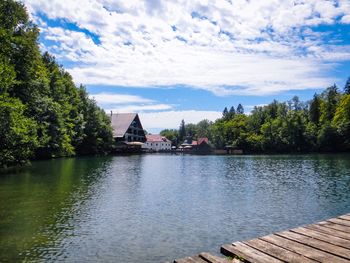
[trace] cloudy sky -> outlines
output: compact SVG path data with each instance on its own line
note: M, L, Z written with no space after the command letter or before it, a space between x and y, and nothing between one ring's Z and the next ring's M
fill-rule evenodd
M197 122L205 118L214 120L220 116L223 108L242 103L247 112L254 106L268 103L275 99L283 101L297 95L304 100L310 99L313 94L334 83L342 89L350 71L350 0L310 0L306 1L292 0L148 0L23 0L36 24L41 28L40 44L43 51L48 50L72 75L76 84L85 84L92 97L107 111L120 112L139 112L144 126L148 131L155 132L163 128L177 128L182 118L187 122Z

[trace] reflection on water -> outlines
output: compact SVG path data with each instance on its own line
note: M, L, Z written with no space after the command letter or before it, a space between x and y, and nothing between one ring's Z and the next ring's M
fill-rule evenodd
M197 156L146 155L140 156L64 159L37 162L15 174L0 175L0 261L25 261L134 262L161 262L203 251L218 252L219 245L237 240L243 240L350 212L350 155L244 156Z

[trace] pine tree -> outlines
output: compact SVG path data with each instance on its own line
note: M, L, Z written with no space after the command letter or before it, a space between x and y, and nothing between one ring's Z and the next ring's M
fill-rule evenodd
M236 112L238 113L236 114L244 114L244 109L242 105L240 104L238 104Z
M309 115L310 121L316 124L320 123L319 122L320 117L321 113L320 108L320 100L319 96L315 93L313 98L310 104L309 113Z
M332 86L328 87L324 93L325 99L325 120L328 121L332 121L337 105L339 101L339 94L337 86L335 84Z
M234 107L232 105L229 111L229 112L231 115L235 115L236 112Z
M222 114L224 118L227 116L228 112L228 110L226 106L223 111L223 114Z
M344 90L345 94L350 95L350 77L349 77L345 85Z
M182 119L179 129L179 141L182 142L186 135L185 121L183 120Z

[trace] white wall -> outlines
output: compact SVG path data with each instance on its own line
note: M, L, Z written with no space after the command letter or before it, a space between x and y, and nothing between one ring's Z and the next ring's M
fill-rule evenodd
M143 148L144 148L155 151L170 150L171 150L171 142L157 141L159 142L145 142L143 146Z

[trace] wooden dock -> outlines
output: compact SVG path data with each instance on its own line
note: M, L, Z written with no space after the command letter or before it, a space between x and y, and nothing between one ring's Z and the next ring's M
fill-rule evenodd
M312 263L320 262L335 263L350 263L350 214L348 214L314 224L296 228L246 241L240 242L235 242L221 247L221 252L225 257L220 257L212 255L208 253L202 253L197 256L180 259L173 261L176 263L229 263L227 262L236 263L240 262L263 263L299 262Z

